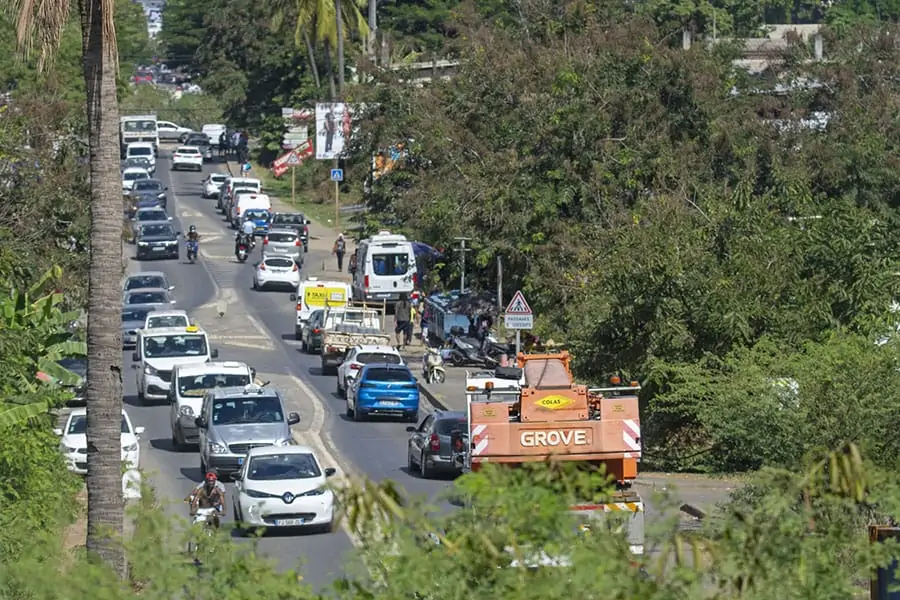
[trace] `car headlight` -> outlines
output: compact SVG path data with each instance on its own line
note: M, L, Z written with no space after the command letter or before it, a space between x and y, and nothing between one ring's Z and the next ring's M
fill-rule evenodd
M250 489L245 489L244 492L247 496L254 498L268 498L273 496L270 494Z
M166 195L164 192L158 194L157 199L165 199Z
M182 406L179 410L179 413L181 416L190 417L194 416L194 412L190 406L184 405L186 406Z
M223 445L213 442L209 442L208 447L210 452L214 454L224 454L227 452L227 448Z
M140 246L147 246L150 244L147 242L139 241L138 244Z
M125 452L133 452L137 451L138 447L138 443L134 443L126 446L123 446L122 450Z
M325 494L326 490L323 488L317 488L319 489L314 489L304 493L300 495L302 496L308 497L313 496L320 496Z
M77 452L77 448L69 446L63 445L62 446L62 451L68 454Z
M144 374L149 375L153 376L157 375L157 370L149 364L145 364L144 369Z

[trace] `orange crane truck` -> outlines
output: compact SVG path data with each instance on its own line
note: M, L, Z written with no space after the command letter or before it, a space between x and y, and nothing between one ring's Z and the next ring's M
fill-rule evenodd
M631 550L636 555L643 554L644 536L644 507L641 498L631 487L637 475L641 451L638 393L640 388L636 381L623 387L616 377L612 381L615 387L592 388L574 383L568 351L556 354L518 354L515 368L498 368L492 373L467 374L466 387L468 423L467 431L457 433L451 441L456 464L464 471L477 471L484 463L498 463L514 466L541 461L576 461L601 467L615 480L615 492L602 503L586 502L570 508L584 523L608 513L617 513L622 517Z

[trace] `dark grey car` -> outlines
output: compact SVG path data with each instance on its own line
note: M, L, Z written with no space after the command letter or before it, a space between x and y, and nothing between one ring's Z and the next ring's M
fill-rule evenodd
M151 258L179 258L179 248L178 237L179 233L175 231L170 223L153 223L144 225L139 228L136 242L137 246L136 257L139 260Z
M452 460L451 436L454 431L467 431L467 417L464 412L454 411L436 411L426 417L418 427L412 426L406 428L412 434L408 441L408 468L411 473L416 472L423 478L428 478L437 472L451 473L458 474L460 470L454 466Z
M167 209L167 195L168 187L164 185L162 181L158 179L143 179L135 182L133 188L128 195L136 201L145 200L155 200L163 209Z

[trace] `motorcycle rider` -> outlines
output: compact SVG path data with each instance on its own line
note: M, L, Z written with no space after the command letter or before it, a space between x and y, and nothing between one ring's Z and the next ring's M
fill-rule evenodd
M220 517L225 515L225 497L224 486L218 482L217 476L213 471L206 474L205 481L193 491L191 502L190 513L192 517L196 515L199 509L215 508L217 512L212 518L212 524L218 529L220 522Z
M252 250L255 246L254 234L255 230L255 223L250 219L245 219L242 224L240 229L236 235L235 242L235 254L237 255L239 247L242 242L247 246L248 250Z

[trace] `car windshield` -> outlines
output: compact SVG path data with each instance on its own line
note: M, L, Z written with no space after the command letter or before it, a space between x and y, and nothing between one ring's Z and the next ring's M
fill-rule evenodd
M174 232L170 226L166 225L149 225L141 227L141 236L166 236L175 237Z
M305 218L303 214L297 213L284 213L274 216L273 222L280 224L293 225L305 225Z
M152 148L146 147L132 147L134 148L129 148L128 152L129 156L152 156L153 154Z
M294 262L288 258L269 258L264 261L267 266L274 268L291 268L294 266Z
M58 364L64 368L82 377L86 376L87 364L87 360L84 358L66 358L58 361Z
M292 233L270 232L267 237L269 242L276 243L294 243L297 238L296 234Z
M259 209L250 209L245 212L243 216L247 219L250 219L258 221L260 220L269 221L271 214L267 211Z
M144 171L133 171L129 172L125 172L123 175L123 179L126 181L133 181L141 179L149 179L149 174Z
M128 308L122 310L122 322L145 322L147 315L153 310L149 309L126 309Z
M400 364L403 362L399 355L390 353L372 352L364 352L357 355L355 359L356 362L364 364L375 363Z
M67 431L67 435L85 434L87 422L86 415L73 415L69 423L69 426ZM126 419L123 414L121 425L121 433L129 433L131 432Z
M167 303L168 301L165 291L154 291L142 292L138 291L129 293L127 297L127 304L160 304Z
M151 316L147 322L147 329L170 327L186 327L190 325L188 318L184 315L166 315L162 316Z
M158 180L143 180L136 183L133 189L140 191L161 191L163 187L162 183Z
M405 369L371 368L366 373L365 378L370 381L387 382L411 382L413 379L411 372Z
M162 210L158 211L142 211L137 213L136 218L139 221L165 221L169 218L166 212Z
M233 398L218 400L213 404L212 423L217 425L255 424L260 423L276 423L284 421L281 404L278 398L273 396L254 396L241 398Z
M248 479L264 481L287 479L304 479L321 477L321 471L314 457L310 454L302 454L288 453L290 454L268 455L252 458L248 467Z
M165 279L163 277L156 275L141 275L137 276L132 276L127 280L125 290L128 291L133 289L150 288L167 288L168 286Z
M207 390L215 388L230 387L242 387L251 384L249 373L238 374L232 373L225 374L219 373L217 374L206 374L195 376L180 377L178 380L178 387L179 395L183 397L200 397L204 395Z
M452 419L451 418L438 420L436 423L435 428L436 433L440 435L449 435L455 431L465 431L467 428L467 423L465 419Z
M181 147L176 150L176 154L194 155L199 153L199 149L195 147Z
M194 356L204 356L208 355L206 334L179 334L148 336L144 338L143 350L145 358L172 358Z
M227 176L228 175L222 174L212 174L210 177L210 181L217 184L222 184L226 180Z
M380 276L395 276L406 275L409 270L409 256L406 254L374 254L372 260L374 274Z

